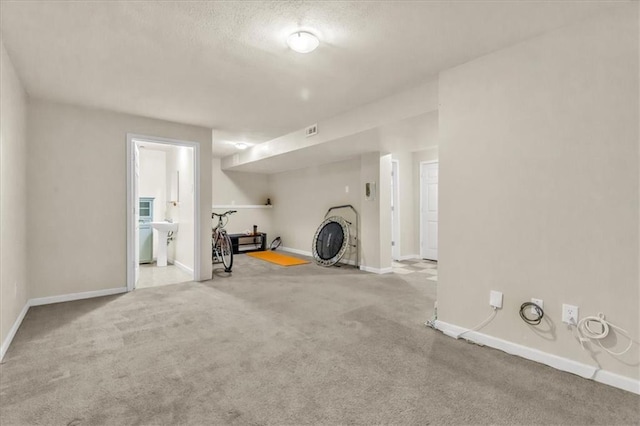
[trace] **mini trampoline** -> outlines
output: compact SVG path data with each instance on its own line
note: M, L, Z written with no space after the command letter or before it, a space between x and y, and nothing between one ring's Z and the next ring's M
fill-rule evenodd
M336 216L326 217L332 210L346 207L350 208L355 212L352 206L339 206L330 208L322 222L315 233L312 246L313 257L318 264L322 266L332 266L340 261L349 247L356 247L357 251L357 244L352 244L352 238L350 230L351 223L347 221L341 216ZM357 240L356 236L353 236L353 242ZM357 222L357 211L356 213L356 224ZM356 267L358 266L356 258Z

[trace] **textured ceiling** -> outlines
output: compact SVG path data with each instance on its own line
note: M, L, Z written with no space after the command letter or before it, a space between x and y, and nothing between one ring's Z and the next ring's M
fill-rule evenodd
M214 149L219 156L231 152L227 141L263 142L420 83L436 75L441 70L585 17L611 6L612 2L437 1L421 2L133 2L47 1L1 2L2 39L30 96L216 128ZM299 54L287 49L285 39L296 28L314 32L321 38L321 46L312 54Z

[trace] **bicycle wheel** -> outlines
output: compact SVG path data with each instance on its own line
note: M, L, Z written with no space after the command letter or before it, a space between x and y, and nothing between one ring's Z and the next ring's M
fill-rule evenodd
M219 247L217 246L218 238L219 238L216 229L212 234L212 239L211 243L212 251L212 264L221 262L220 261L220 260L218 252Z
M229 236L225 233L218 239L219 249L219 253L222 259L222 262L225 268L225 272L230 272L233 264L233 255L232 244Z

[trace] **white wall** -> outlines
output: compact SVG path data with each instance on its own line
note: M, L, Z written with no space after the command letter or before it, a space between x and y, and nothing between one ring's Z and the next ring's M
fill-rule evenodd
M400 258L417 258L420 254L420 162L437 160L438 156L438 149L436 145L424 150L413 152L409 152L405 151L392 153L393 160L398 160L399 166L399 183L398 187L399 197L400 235Z
M399 176L398 189L399 200L398 205L400 220L400 259L417 258L420 254L420 161L425 152L437 151L437 147L426 151L410 152L406 151L393 153L392 158L398 161Z
M253 225L257 226L259 232L267 233L267 245L277 236L273 224L273 213L272 209L266 208L256 208L232 207L213 208L212 211L219 214L223 213L229 210L236 210L236 213L229 216L225 226L226 231L231 234L242 233L250 233L253 229ZM216 218L211 220L211 228L218 225L218 219Z
M270 192L268 179L266 174L225 171L221 170L221 159L217 158L212 158L212 200L214 205L264 205L270 196Z
M360 158L360 215L361 219L360 228L361 263L365 268L385 273L391 266L391 229L390 194L391 154L383 155L377 152L363 154ZM375 185L375 195L370 199L366 199L365 188L366 183L371 183Z
M440 209L439 320L464 327L473 327L489 315L488 296L491 289L504 291L504 307L482 333L595 366L598 361L603 369L634 379L640 378L638 345L619 359L601 351L584 351L572 333L561 321L561 303L578 304L581 316L604 313L610 321L628 330L637 343L639 339L639 128L638 3L612 9L598 18L552 32L478 59L440 74ZM543 298L546 317L552 325L532 328L519 319L518 306L532 297ZM615 350L622 350L628 342L621 336L604 341Z
M29 129L28 171L29 202L28 227L31 297L42 297L79 292L126 287L126 136L128 132L138 134L198 142L200 151L201 249L201 267L199 276L206 280L211 277L209 220L211 201L211 131L208 129L146 118L37 100L29 102Z
M9 333L28 300L28 287L27 266L33 267L33 263L27 257L27 138L26 130L27 110L27 97L4 46L0 41L1 58L0 63L0 197L0 340L1 344L0 358L7 349Z
M412 154L409 152L394 152L391 159L398 162L398 187L396 188L398 199L397 205L395 207L398 218L398 241L394 241L399 247L400 260L407 257L412 254L413 244L413 214L414 206L413 202L412 159Z
M425 114L382 126L379 131L383 152L392 152L392 159L399 161L399 193L400 227L400 258L410 258L419 256L420 232L419 222L415 222L415 218L419 218L420 200L419 196L420 188L420 181L415 179L417 172L419 178L419 162L424 160L416 160L435 150L437 159L438 131L438 111L433 111ZM429 95L437 100L437 91Z
M380 155L379 162L379 173L377 189L377 198L379 201L379 237L378 241L369 242L364 232L362 241L363 245L368 244L376 244L379 248L380 253L378 264L373 268L377 268L381 272L391 272L391 262L392 262L390 245L391 239L391 212L390 208L391 202L391 181L390 179L392 167L391 162L392 157L391 154Z
M362 190L360 183L360 158L313 167L270 175L269 180L272 195L274 236L281 236L283 246L311 253L314 233L323 220L328 209L333 206L352 204L359 212L360 208ZM333 212L350 220L344 211ZM349 192L345 192L345 187L349 187Z
M167 194L167 179L166 175L167 163L167 156L165 151L155 150L147 146L139 150L139 165L140 169L139 186L139 197L154 197L154 202L153 221L161 221L166 218L167 208L166 198ZM153 233L153 258L155 259L158 247L158 233L154 228Z
M165 186L167 203L166 206L166 219L179 223L180 219L180 206L178 202L179 194L179 183L177 157L177 151L174 146L170 146L166 151L165 174ZM176 241L179 236L176 232L175 238L167 247L167 259L169 263L174 264L176 257ZM179 228L178 233L182 230L178 224ZM153 235L157 237L157 232Z
M166 169L171 170L170 176L174 180L176 170L179 174L178 183L179 193L179 201L177 206L170 206L170 210L172 215L171 219L178 223L178 231L175 235L174 239L170 245L173 246L172 259L175 263L193 271L194 265L194 229L195 225L194 218L194 176L193 163L194 155L193 148L181 146L174 146L172 150L173 155L169 157L173 161L173 165L168 165ZM210 232L206 235L210 240Z
M244 233L252 231L253 225L257 225L259 231L267 233L268 243L275 237L273 226L273 210L266 208L249 208L241 206L260 206L265 205L268 198L272 198L268 174L225 171L221 170L221 158L212 158L212 195L213 211L217 213L223 213L231 208L238 211L230 217L226 228L229 233ZM212 220L212 226L217 225L217 220ZM233 207L218 207L220 206L235 206Z

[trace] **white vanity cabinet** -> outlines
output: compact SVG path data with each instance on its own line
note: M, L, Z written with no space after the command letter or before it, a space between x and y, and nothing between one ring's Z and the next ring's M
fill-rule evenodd
M153 220L154 197L139 197L139 263L151 263L153 260L153 230L151 223Z

